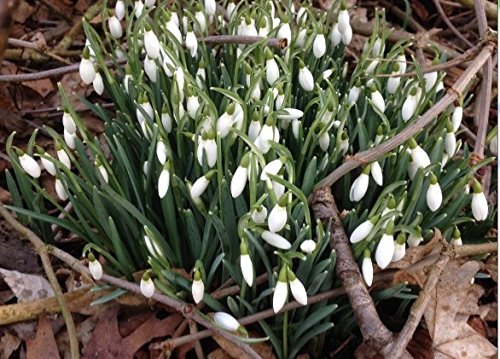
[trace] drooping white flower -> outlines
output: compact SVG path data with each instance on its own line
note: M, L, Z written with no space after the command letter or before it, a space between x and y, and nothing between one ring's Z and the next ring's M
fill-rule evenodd
M472 201L471 206L473 215L476 221L481 221L485 220L488 216L488 204L481 185L478 181L474 179L473 188Z
M146 51L147 55L152 59L154 60L160 57L160 44L158 39L156 35L152 30L150 27L149 30L147 28L144 34L144 44Z
M431 174L430 184L426 195L426 201L429 208L432 212L434 212L441 206L443 198L441 188L437 180L436 176L432 173Z
M396 92L399 87L401 81L401 77L394 75L399 75L400 73L400 68L398 63L393 64L393 69L391 75L387 81L387 85L386 87L389 94L392 94L397 93Z
M255 142L262 128L258 114L257 116L252 116L252 120L249 126L248 133L249 138L253 141Z
M381 215L377 215L361 223L352 233L350 237L350 242L354 244L363 240L367 237L373 229L375 225L378 221Z
M75 142L77 137L76 133L69 133L65 128L63 131L63 137L68 147L73 150L76 148L76 142Z
M41 169L39 165L35 159L26 153L23 153L19 150L18 152L20 164L24 171L33 178L39 178L41 173Z
M232 0L230 0L227 5L226 10L226 15L228 20L231 20L231 17L236 6L234 1Z
M62 148L60 144L56 144L56 148L58 160L69 169L71 169L71 161L68 155L64 149Z
M353 37L353 33L352 28L349 24L346 29L344 33L342 33L342 43L347 46L348 45L351 43Z
M349 196L350 200L354 202L360 201L363 198L367 191L369 183L369 175L371 166L369 165L364 168L362 172L356 179L352 184L350 189Z
M252 221L256 224L263 224L265 221L267 217L267 208L261 205L252 211L251 216Z
M367 249L365 249L361 267L363 278L367 286L369 287L372 285L373 281L373 265L370 251Z
M267 47L266 50L266 54L265 52L266 60L266 79L269 85L271 86L277 81L280 76L280 72L279 67L276 61L273 56L272 52Z
M396 262L400 260L405 256L406 252L406 236L402 233L400 233L394 242L394 253L391 262Z
M232 178L231 181L230 189L232 197L235 198L239 196L243 191L246 185L248 178L248 169L250 162L249 153L246 153L243 157Z
M243 277L245 281L248 285L251 288L253 284L254 274L252 261L248 251L248 247L244 240L240 244L240 267Z
M103 269L101 263L96 259L92 253L89 253L88 257L89 263L89 271L94 280L100 280L102 277L103 273Z
M102 95L104 91L104 85L102 77L100 73L98 71L95 75L93 82L92 82L94 90L98 95Z
M409 236L407 242L409 247L412 248L417 247L423 240L421 233L421 228L419 227L416 228L417 235L411 234Z
M55 176L56 174L56 168L54 164L51 159L53 157L48 154L42 149L43 150L39 153L42 165L45 169L50 175ZM50 158L50 159L44 157L41 155L44 155Z
M291 42L292 35L291 34L291 30L290 26L288 22L283 22L280 27L277 33L276 37L279 38L285 38L287 41L288 46Z
M291 268L287 268L287 277L290 287L290 289L295 300L301 304L302 305L307 305L307 293L305 288L303 284L302 283L290 269Z
M452 123L448 121L447 128L447 132L445 136L444 142L444 146L445 150L449 157L453 157L457 148L457 143L455 135L454 131L453 133Z
M455 245L453 246L458 246L462 245L462 241L461 234L458 228L455 226L453 231L451 241L450 239L450 244Z
M238 332L241 326L237 320L232 316L231 315L224 312L216 312L214 315L214 321L222 328L228 331L234 332Z
M117 19L121 21L125 16L125 4L123 0L118 0L115 5L115 15Z
M335 23L332 27L332 29L330 35L330 39L332 43L333 47L335 47L339 45L342 41L342 35L339 30L338 27L338 23Z
M341 34L345 33L348 28L349 26L350 28L350 18L347 9L343 6L342 6L340 12L339 10L338 19L338 29Z
M263 230L262 237L264 241L273 246L280 249L287 250L291 248L291 243L287 240L278 234L267 230Z
M361 85L358 83L356 83L349 91L348 97L347 101L349 105L352 105L356 103L359 97L361 90Z
M150 57L146 55L144 59L144 70L146 74L151 81L151 82L156 83L157 77L157 66L155 60L151 59Z
M300 248L302 251L308 254L312 253L316 248L317 244L314 240L310 239L308 239L301 243Z
M346 131L343 131L341 135L340 143L339 145L339 149L342 154L342 156L346 154L349 148L349 139Z
M62 118L62 121L64 129L68 131L70 133L75 133L77 129L76 124L70 112L64 111Z
M168 191L170 182L170 166L168 161L164 165L159 177L158 182L158 193L160 198L164 197Z
M161 118L161 122L163 127L167 133L170 133L172 130L172 119L169 113L168 112L168 108L164 105L162 109Z
M196 117L197 112L200 106L198 96L191 94L188 93L186 104L188 115L193 119L197 118Z
M270 151L271 145L270 141L278 143L279 141L279 131L277 127L272 123L269 119L264 125L255 141L256 147L264 154Z
M192 283L192 295L195 302L197 304L201 302L203 298L204 294L204 284L202 280L200 271L197 268L194 273L194 279Z
M286 160L283 156L278 159L276 159L266 164L266 166L262 169L262 173L261 173L260 178L263 182L269 179L268 174L277 175L278 173L281 169Z
M460 127L463 117L463 107L461 106L457 106L456 108L455 106L452 116L452 122L453 132L456 132Z
M208 166L211 168L214 166L217 160L217 145L215 140L215 136L213 131L209 131L208 134L199 135L198 139L197 156L198 162L202 167L203 163L203 153L206 157Z
M142 14L144 10L144 3L140 0L136 0L134 3L134 16L137 18L139 18Z
M93 62L90 58L90 52L89 47L85 47L82 54L82 58L79 67L79 73L82 80L86 85L90 85L94 80L96 73Z
M215 15L216 11L216 4L215 0L204 0L205 9L206 13L208 16L212 16Z
M231 103L226 109L225 112L221 115L217 121L217 132L221 138L225 138L229 133L230 130L234 123L235 104Z
M376 183L380 186L384 185L383 184L383 176L381 167L379 163L380 162L375 161L370 164L370 171L373 178Z
M383 97L379 91L374 87L373 86L371 93L371 99L373 106L379 110L380 112L384 113L386 108L385 102Z
M395 58L399 66L399 72L400 74L404 74L406 72L407 64L406 58L404 52L403 52Z
M287 199L283 197L273 208L269 214L268 221L268 227L271 232L278 232L284 227L286 223L288 218L286 205Z
M69 197L67 192L62 182L59 178L56 178L55 183L55 191L57 195L61 201L66 201L68 198Z
M201 5L200 7L198 3L196 3L195 8L195 19L198 24L200 31L200 32L204 33L205 32L207 28L206 23L206 19L205 14L202 10Z
M387 267L391 261L394 254L395 247L393 234L394 228L394 221L390 220L386 228L385 232L382 236L376 250L375 257L376 262L378 266L382 269Z
M301 118L303 115L303 111L293 108L284 108L282 113L279 113L277 116L278 119L285 120L292 120Z
M109 17L108 22L109 31L112 37L116 39L117 39L121 38L123 33L122 28L120 21L117 17L116 15Z
M315 38L313 44L313 55L318 59L322 57L326 52L326 42L325 37L323 33L318 33Z
M420 168L425 168L429 166L431 162L430 161L429 157L425 151L419 146L413 138L410 138L409 143L413 164L417 169Z
M402 120L407 121L412 118L415 113L416 110L418 105L417 89L416 88L412 88L409 95L405 100L403 104L402 111Z
M306 91L312 91L314 88L315 82L312 74L302 61L299 64L299 83L302 88Z
M185 42L186 47L190 52L191 57L193 57L193 58L197 56L198 42L196 37L193 31L191 30L187 32Z
M327 130L318 138L318 142L320 147L324 152L328 151L328 150L330 143L330 136Z
M166 18L166 24L165 26L168 31L172 34L179 44L182 44L182 35L179 28L178 19L176 23L173 16L172 17L172 13L168 12Z
M205 191L208 186L209 183L213 172L210 172L205 175L202 176L195 181L191 189L190 193L192 198L197 198L201 196Z
M278 313L283 307L287 300L288 296L288 282L287 277L286 266L283 266L280 271L278 278L278 281L275 288L273 296L273 309L275 313Z
M140 283L140 288L141 292L146 298L150 298L154 295L155 289L154 283L153 282L148 273L146 272L143 276Z
M435 70L434 72L426 73L424 74L425 86L425 91L428 92L433 88L436 83L438 75L438 74Z

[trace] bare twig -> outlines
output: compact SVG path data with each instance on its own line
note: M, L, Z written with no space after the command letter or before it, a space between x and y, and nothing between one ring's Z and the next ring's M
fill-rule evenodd
M450 20L444 11L441 5L439 0L433 0L436 8L440 16L452 32L460 39L466 44L470 47L471 47L475 46L459 31L458 30Z
M57 61L68 65L72 64L70 61L59 56L48 50L48 49L49 48L40 46L35 43L18 39L12 38L8 38L8 45L24 48L33 50L41 54L51 58Z
M50 1L44 0L38 0L39 2L50 10L55 14L66 21L70 26L72 23L72 19L62 11L56 6L53 5Z
M416 134L423 128L430 123L462 94L468 83L479 70L487 60L491 58L495 45L493 41L487 41L485 46L476 57L469 67L462 74L444 96L433 106L423 114L420 118L393 137L379 145L367 150L358 153L345 161L345 162L317 184L314 189L332 185L345 174L365 163L373 162L383 155L396 148L403 143Z
M410 29L416 32L422 32L426 31L424 27L417 22L413 17L409 16L408 17L406 12L402 10L393 3L388 1L382 0L381 3L385 8L387 11L391 12L404 22L406 20Z
M216 44L253 44L258 42L264 39L263 37L255 36L229 35L219 35L215 36L208 36L197 39L202 42L209 45ZM275 47L280 49L284 49L288 46L286 38L270 38L266 44L271 47Z
M71 355L72 359L76 359L79 358L79 349L74 322L63 294L53 269L51 263L48 253L48 247L37 235L21 224L6 210L4 206L0 202L0 215L5 219L8 224L24 237L28 239L35 249L40 257L47 277L53 289L64 319L68 333L70 344Z
M195 340L197 341L194 341L195 351L198 359L202 359L205 358L204 352L199 340ZM198 333L198 329L196 324L193 320L189 320L188 318L189 329L190 327L190 333L191 335L195 335Z
M491 20L495 20L496 21L498 17L498 8L496 4L492 2L485 0L481 0L483 8L485 8L487 18ZM468 9L473 10L475 9L475 0L458 0L458 2Z

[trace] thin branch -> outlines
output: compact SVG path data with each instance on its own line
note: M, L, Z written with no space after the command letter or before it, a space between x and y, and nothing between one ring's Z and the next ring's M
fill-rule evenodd
M339 179L347 173L363 164L372 162L401 145L431 122L460 96L469 82L479 70L487 60L491 58L495 45L493 41L487 41L486 44L467 69L462 74L444 96L433 106L429 109L418 119L395 136L375 147L358 153L352 157L349 158L315 186L315 189L327 186L331 186Z
M247 45L256 43L263 40L263 37L255 36L229 35L219 35L215 36L208 36L197 39L202 42L209 45L218 44L245 44ZM268 46L283 49L288 46L286 38L270 38L266 44Z
M471 47L475 46L463 35L458 30L450 20L444 11L441 5L439 0L433 0L436 8L440 16L452 32L460 39L466 44L470 47Z
M496 4L492 2L485 0L481 0L482 3L482 7L485 8L487 18L491 20L495 20L496 21L498 17L498 8ZM458 2L468 9L473 10L476 8L475 4L475 0L457 0Z
M72 64L70 61L59 56L50 51L49 51L47 47L39 46L33 42L27 41L22 40L14 38L8 38L8 44L12 46L24 48L33 50L39 53L53 59L57 61L68 65Z
M47 277L53 289L64 319L68 333L70 344L71 355L72 359L76 359L79 358L79 349L75 326L65 298L60 287L49 257L47 245L34 233L26 227L21 224L6 210L4 206L0 202L0 214L6 221L9 225L24 237L28 239L35 249L40 257Z
M38 0L39 2L50 10L55 14L63 19L70 25L72 24L72 20L70 16L67 15L56 6L51 3L50 1L46 0Z

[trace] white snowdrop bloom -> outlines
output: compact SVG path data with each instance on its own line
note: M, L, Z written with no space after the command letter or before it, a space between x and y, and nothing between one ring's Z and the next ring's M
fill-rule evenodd
M377 161L370 163L370 171L373 178L376 183L380 186L384 185L383 184L383 177L382 170L380 165Z
M318 59L322 57L326 52L326 42L325 37L323 33L318 33L315 38L313 44L313 55Z
M394 225L391 220L387 226L386 231L382 236L376 250L375 255L375 259L378 266L382 269L387 267L391 261L394 254L395 247L394 242L393 231Z
M205 289L203 281L202 281L200 272L197 269L194 274L194 279L192 283L192 294L194 302L197 304L201 302L203 298L204 294L204 289Z
M266 207L265 207L261 205L262 206L260 206L252 211L251 216L252 221L256 224L263 224L267 218L267 211Z
M262 127L260 122L258 118L253 118L249 126L248 133L249 138L253 141L255 142L260 132Z
M138 0L134 2L134 14L136 18L139 18L142 14L144 10L144 3L140 0Z
M318 142L321 149L325 152L327 152L330 144L330 136L328 132L328 130L321 135L319 137Z
M206 13L208 16L212 16L215 15L216 11L216 1L214 0L204 0L204 4Z
M373 88L371 92L371 99L373 106L379 110L380 112L384 113L386 108L385 102L383 97L379 91L374 88Z
M241 272L245 281L248 285L251 288L253 284L254 274L252 261L248 252L248 247L247 245L243 240L240 244L240 266Z
M300 248L302 251L308 254L312 253L316 248L317 243L313 240L312 239L308 239L301 243Z
M339 30L338 27L338 23L335 23L332 27L332 29L330 35L330 39L332 43L333 47L335 47L339 45L342 41L342 35Z
M322 73L321 78L323 78L325 80L329 79L333 73L333 70L332 69L328 69L326 70Z
M197 112L200 106L199 99L198 101L198 96L192 95L187 97L186 104L188 115L193 119L195 119Z
M307 30L306 28L302 28L299 32L295 41L295 43L297 47L303 49L307 38Z
M375 57L383 55L384 49L382 42L382 38L378 37L377 38L375 41L371 51L371 55Z
M302 22L306 22L308 14L305 7L301 6L300 6L296 14L296 20L297 24L301 23Z
M437 80L438 74L435 70L434 72L432 72L424 74L425 86L425 91L428 92L433 88Z
M401 77L396 77L392 76L388 79L387 84L387 86L386 87L389 94L393 94L396 93L396 92L399 87L401 81ZM399 71L395 72L394 71L390 74L392 75L399 74Z
M22 153L20 150L16 152L18 152L19 160L21 166L25 172L33 178L37 178L40 177L41 171L41 169L39 165L35 159L26 153Z
M302 305L307 305L307 293L305 288L303 284L289 268L286 269L288 269L287 273L287 277L290 287L290 289L295 300L301 304Z
M343 34L348 29L346 28L350 27L350 18L347 9L341 7L341 10L339 11L338 18L338 28L339 32Z
M273 298L273 309L275 313L278 313L283 307L287 300L288 296L288 283L287 279L286 266L283 266L280 271L277 283L274 291Z
M302 117L303 116L303 112L300 110L293 108L284 108L283 111L283 113L278 114L277 117L278 119L285 120L289 120L298 119Z
M160 55L160 44L158 39L155 33L149 27L149 30L146 30L144 34L144 44L146 52L149 57L154 60L158 58Z
M165 73L168 77L172 77L174 73L173 68L174 70L175 66L172 60L168 54L167 52L163 51L163 49L161 49L161 55L162 63L162 67Z
M169 166L166 162L159 177L158 182L158 193L160 199L164 198L168 191L170 182L170 173Z
M349 105L351 105L355 104L358 100L361 90L361 85L357 84L355 84L349 91L348 97L347 101Z
M281 198L283 195L285 191L285 186L280 183L279 183L276 181L271 181L273 190L274 193L276 198ZM280 175L279 177L283 179L282 175L281 177Z
M347 46L348 45L351 43L353 36L353 32L351 26L349 25L344 33L342 33L342 43Z
M235 198L239 196L243 191L246 185L248 178L248 170L250 158L248 153L243 156L243 157L240 163L232 177L231 182L230 189L232 197Z
M457 106L456 108L455 106L452 116L452 123L453 131L456 132L460 127L463 117L463 107L461 106Z
M255 144L263 154L265 154L270 151L271 145L270 141L279 142L279 130L272 124L266 123L262 128L256 140L255 139Z
M471 207L474 218L478 221L482 221L486 219L488 215L488 204L480 183L475 179L473 185L473 190Z
M102 77L100 73L98 72L97 72L93 81L93 86L94 90L98 95L102 95L104 91L104 85Z
M399 72L400 74L404 74L406 72L407 64L406 58L404 52L402 53L396 57L396 60L399 66Z
M63 131L63 135L65 142L70 149L74 150L76 147L76 142L75 142L77 137L76 133L69 133L65 128Z
M154 294L155 290L155 287L153 282L149 275L146 273L142 278L140 284L140 288L142 295L143 295L147 298L151 298Z
M427 205L432 212L434 212L441 206L443 198L442 196L442 192L439 184L435 175L431 173L431 178L429 187L426 195L426 199Z
M55 191L60 200L65 201L69 198L68 194L62 182L59 178L56 178L55 183Z
M99 172L103 178L103 179L105 183L109 183L109 177L108 173L106 169L103 164L97 164L96 162L96 166Z
M352 184L350 189L349 196L350 200L354 202L360 201L365 195L368 188L369 182L369 175L371 166L369 165L364 168L362 172L356 179Z
M377 215L361 223L352 233L350 237L350 242L354 244L363 240L368 236L381 216Z
M460 232L456 226L455 226L453 231L451 241L450 239L450 244L455 245L453 246L458 246L462 245L461 233Z
M419 146L413 138L410 138L409 143L411 154L411 155L414 165L417 169L420 168L425 168L429 166L431 162L430 161L429 157L425 151Z
M82 80L86 85L90 85L94 80L96 73L93 62L90 58L90 52L89 47L85 47L82 54L82 58L79 67L79 73Z
M50 159L40 156L41 162L42 165L45 169L50 175L55 176L56 174L56 168L54 164ZM51 158L52 160L52 156L44 152L41 154L43 154Z
M65 150L60 146L56 145L57 156L59 161L65 166L69 169L71 169L71 162L69 157Z
M402 120L407 121L413 117L418 106L417 89L413 88L410 92L408 97L405 100L403 104L402 111Z
M203 175L195 181L192 187L190 192L191 196L191 198L196 198L201 196L205 191L208 186L210 179L205 175Z
M88 257L89 261L89 271L94 280L100 280L102 277L103 273L103 269L101 263L91 254L90 253Z
M271 232L278 232L283 229L286 224L288 218L287 213L286 202L286 199L279 200L285 204L281 205L278 202L273 208L269 214L268 221L268 227Z
M306 91L312 91L314 88L315 83L314 80L313 76L309 69L307 68L303 62L300 62L299 67L299 83L302 88Z
M275 247L280 249L287 250L291 248L291 243L287 240L278 234L270 231L264 230L262 234L262 239L268 243L269 244Z
M283 22L285 23L282 23L277 33L276 37L279 38L284 38L287 40L287 44L290 45L292 36L291 34L291 30L290 26L288 22Z
M344 155L347 153L347 152L349 148L349 140L346 132L344 130L341 135L341 140L339 145L339 149L343 156Z
M197 151L197 158L201 167L203 164L203 154L205 151L206 155L207 163L210 168L214 167L217 160L217 145L215 140L214 135L209 132L208 138L199 140Z
M443 152L442 158L441 161L441 169L443 169L446 165L449 159L450 158L446 152Z
M230 0L227 5L226 10L226 15L227 19L231 20L231 17L236 7L235 2L232 0Z
M363 278L367 286L369 287L372 285L373 281L373 265L370 252L367 248L364 253L364 255L361 268L362 272Z
M379 63L379 60L371 60L367 68L366 69L366 73L369 74L373 74Z
M228 331L235 332L237 332L241 326L237 320L232 316L231 315L224 312L216 312L214 315L214 320L217 324L219 326L224 329Z
M167 133L170 133L172 130L172 119L166 107L165 106L162 110L161 117L161 122L163 127Z
M449 157L453 157L455 153L457 147L457 143L455 135L454 131L453 133L452 125L450 123L449 129L446 134L445 137L444 142L444 146L445 150Z
M182 44L182 35L179 28L178 23L176 23L171 15L171 13L168 14L171 16L167 16L166 28L174 37L178 42L180 44Z
M275 99L275 110L281 110L283 107L285 99L285 94L284 96L283 90L280 89L279 88L278 93ZM278 114L277 118L280 118Z
M419 168L419 166L415 163L411 157L410 157L407 169L409 178L412 180L413 180Z
M121 21L125 16L125 4L123 0L118 0L115 5L115 15L117 19Z
M204 68L203 67L199 67L196 73L196 81L199 87L201 88L203 87L203 83L206 79L206 72Z
M151 82L156 83L157 75L157 66L155 60L151 59L150 57L146 55L144 59L144 70L146 74L151 81Z
M225 112L221 115L217 121L217 132L220 136L221 138L225 138L229 133L230 130L233 125L234 121L234 111L235 107L234 104L230 104L232 105L229 105Z
M203 34L205 32L207 28L206 25L206 19L205 15L201 9L200 7L200 10L195 12L195 19L198 24L200 30Z
M263 169L260 176L260 180L265 181L269 179L268 174L275 175L279 174L278 173L281 169L286 160L285 158L280 158L272 161L266 164L266 165Z
M409 247L412 248L417 247L423 240L420 227L417 227L417 235L410 234L407 241Z
M250 97L255 100L258 101L261 99L261 91L260 84L258 83L254 85L251 90L251 94Z
M269 85L271 86L277 81L280 76L280 74L279 67L271 52L270 56L272 57L266 59L266 79Z
M406 238L404 234L400 233L394 242L394 253L391 262L396 262L400 260L405 256L406 252Z
M77 129L76 124L70 112L68 112L64 111L62 118L63 125L64 129L70 133L75 133Z
M185 81L184 72L182 67L178 67L175 71L174 73L174 77L176 81L177 87L179 91L179 94L182 100L184 97L184 87Z
M191 57L193 57L193 58L197 56L198 42L196 37L193 31L192 30L187 32L186 37L185 43L186 47L190 52Z
M110 33L113 38L117 39L121 38L123 33L121 24L119 19L115 16L111 16L108 20L108 24L109 30Z

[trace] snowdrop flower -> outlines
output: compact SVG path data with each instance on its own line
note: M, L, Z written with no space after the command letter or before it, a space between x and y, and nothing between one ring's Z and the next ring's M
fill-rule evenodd
M350 190L349 196L351 201L356 202L361 200L365 195L368 188L369 180L369 175L371 167L372 166L368 165L363 168L361 173L352 184Z
M123 0L118 0L115 5L115 14L116 18L120 21L125 17L125 5Z
M287 44L290 45L291 43L291 37L292 37L291 33L291 29L287 19L286 18L282 20L281 25L277 33L276 37L279 38L284 38L287 40Z
M346 154L349 148L349 139L346 131L343 131L341 135L341 137L339 147L340 152L344 155Z
M394 253L391 262L396 262L400 260L405 256L406 250L406 236L402 233L400 233L394 242Z
M449 157L453 157L453 154L454 156L456 150L457 144L456 138L453 129L452 123L448 120L447 124L446 126L447 130L444 141L444 146L445 150Z
M377 247L375 255L375 259L378 266L382 269L386 268L391 261L394 254L395 247L394 242L393 234L394 230L394 221L390 220L382 237Z
M381 143L384 138L384 128L382 124L377 127L376 134L374 141L374 145L377 145Z
M382 39L379 37L377 37L374 43L371 51L371 55L375 57L383 55L384 49L384 47L382 43Z
M297 47L301 49L303 49L305 44L308 32L309 31L305 28L302 28L299 32L295 41Z
M96 159L95 164L96 167L103 179L105 183L109 183L109 176L107 171L103 164L102 164L100 160Z
M311 254L316 248L317 243L313 240L312 239L308 239L301 243L300 248L302 251L308 254Z
M325 152L327 152L329 147L330 141L330 136L327 130L321 135L319 136L318 141L320 148Z
M65 166L69 169L71 169L71 162L69 156L59 143L56 143L56 148L58 160Z
M261 17L258 24L258 36L261 37L267 37L270 29L270 26L268 26L267 20L265 17Z
M155 60L151 59L150 57L146 55L144 59L144 70L151 82L156 83L157 75L157 66Z
M434 72L426 73L424 74L425 86L425 91L428 92L433 88L437 80L438 74L435 70Z
M344 33L350 25L350 18L347 10L344 4L342 4L338 16L338 25L339 31L340 33Z
M460 127L463 117L463 107L461 106L457 106L456 108L455 106L452 116L452 124L453 132L456 132Z
M68 198L69 197L67 192L62 182L59 178L56 178L55 183L55 191L57 195L61 201L66 201Z
M417 247L423 240L421 233L421 229L418 225L416 228L417 235L410 234L407 242L409 247L412 248Z
M373 229L375 225L378 221L380 219L380 215L376 215L371 218L365 221L356 227L356 228L352 233L350 237L350 242L354 244L363 240L367 237Z
M182 67L177 67L177 68L174 73L174 76L178 91L181 98L181 101L184 97L184 87L185 81L184 72Z
M262 128L258 136L255 141L255 144L263 154L265 154L270 151L271 145L270 141L274 142L279 143L279 139L280 137L278 128L273 124L271 116L268 119Z
M365 249L361 268L362 272L363 278L367 286L369 287L372 285L373 281L373 265L370 251L367 249Z
M79 73L81 78L83 82L87 85L91 84L94 80L96 73L93 62L90 58L90 52L89 47L85 47L82 54L82 59L79 66Z
M385 112L386 107L384 99L380 92L377 90L375 86L373 86L371 90L371 99L373 106L383 113Z
M204 0L205 9L206 13L208 16L212 16L215 15L216 11L216 4L215 0Z
M430 183L426 196L426 201L429 208L432 212L434 212L441 206L443 198L442 196L442 192L439 184L435 175L431 172L431 176Z
M280 73L278 65L275 59L274 58L272 51L268 48L267 47L265 51L266 63L266 79L269 85L272 86L278 79L280 75Z
M448 162L449 158L448 154L445 152L443 152L441 162L441 166L440 166L442 170L445 167L447 162Z
M215 171L213 170L207 173L196 180L193 185L190 192L191 196L191 198L197 198L201 196L205 191L212 177L215 173Z
M278 277L278 281L275 288L273 296L273 309L275 313L278 313L282 308L286 302L288 297L288 289L287 272L287 268L285 264L281 269Z
M291 243L287 240L278 234L267 230L264 230L261 236L264 241L273 246L280 249L287 250L291 248Z
M70 112L69 112L65 109L62 117L62 121L64 129L70 133L75 133L77 129L76 124Z
M475 178L472 186L473 190L471 207L474 218L478 221L482 221L486 219L488 215L488 204L481 185Z
M247 333L246 332L246 329L242 327L236 319L232 316L231 315L224 312L216 312L214 315L214 320L217 324L220 327L225 330L232 332L239 332L243 334Z
M417 90L416 88L412 88L410 92L408 97L405 100L403 104L402 111L402 120L407 121L412 118L415 113L416 110L418 105L418 95Z
M304 286L292 271L287 266L287 277L293 297L298 302L302 305L307 305L307 294L306 290Z
M140 94L138 100L138 106L136 109L136 115L139 123L142 124L146 122L148 118L143 114L145 113L150 119L154 119L154 110L151 104L147 98L145 94Z
M190 26L186 35L185 43L186 47L190 52L191 56L193 58L197 56L198 42L196 36Z
M228 135L231 128L233 126L234 120L235 104L231 103L226 109L224 113L220 116L217 122L217 132L221 138L225 138Z
M339 45L342 41L342 35L339 30L338 27L338 23L335 23L332 28L330 35L330 39L332 43L333 47L335 47Z
M161 56L162 62L162 67L165 73L168 77L172 77L174 73L173 70L175 66L170 56L167 52L162 49L160 49Z
M186 90L187 96L186 104L188 115L193 119L197 118L196 117L197 112L200 106L198 96L194 95L193 91L192 91L189 86L187 92Z
M314 88L314 79L312 74L302 61L300 61L299 66L299 83L302 88L306 91L312 91Z
M146 23L145 27L144 40L144 44L146 52L149 57L154 60L160 57L160 44L158 39L156 35L152 30L150 26Z
M207 163L210 168L214 167L217 160L217 145L215 139L215 135L212 130L207 133L203 133L203 135L199 136L197 151L197 156L198 162L202 167L203 163L203 155L205 152Z
M318 59L322 57L325 54L326 50L326 43L324 34L320 31L316 36L313 43L313 55Z
M251 214L251 218L254 223L257 224L263 224L265 221L267 217L267 208L261 205L260 206L253 210Z
M384 185L383 184L383 177L382 170L380 165L377 161L370 163L370 171L373 178L376 183L380 186Z
M459 230L455 225L453 230L452 237L450 243L451 244L455 246L459 246L463 244L462 243L461 234Z
M404 74L406 71L407 63L406 58L404 52L403 52L395 58L399 66L399 72L400 74Z
M235 198L239 196L243 191L246 185L248 178L248 170L250 163L250 153L247 152L242 158L238 167L232 177L231 182L230 189L232 197Z
M230 0L227 5L226 11L226 15L227 19L231 20L231 17L236 7L234 0Z
M142 14L144 9L144 5L142 1L140 0L138 0L134 2L134 14L136 18L139 18Z
M347 46L348 45L349 45L352 40L353 34L352 27L349 25L344 33L342 33L342 43Z
M63 135L65 142L70 149L74 150L76 147L76 137L77 139L76 133L70 133L65 129L64 128Z
M278 85L275 89L276 89L275 104L275 110L281 110L283 107L285 99L284 90L283 92L282 86Z
M400 67L398 62L394 63L391 75L389 78L387 82L387 90L389 94L394 94L397 90L399 87L400 82L402 77L396 76L393 75L399 75L400 73Z
M100 73L98 72L97 72L94 79L92 83L93 85L94 90L98 95L102 95L104 91L104 86L102 77Z
M178 19L177 22L173 19L172 13L168 12L167 13L165 20L166 18L166 29L172 34L179 44L182 44L182 35L179 28Z
M170 166L171 168L170 162L165 162L163 166L162 172L160 174L158 181L158 191L159 197L160 199L164 198L167 192L168 192L170 180Z
M278 173L281 169L283 165L286 161L286 157L281 157L278 159L276 159L266 164L262 171L260 178L261 181L265 181L269 179L268 174L277 175Z
M195 302L197 304L201 302L203 298L204 294L204 284L202 280L200 271L196 268L194 274L194 279L192 283L192 295Z
M284 227L286 223L288 218L286 204L287 206L288 198L284 195L279 201L273 208L269 214L268 223L269 230L272 232L279 232Z
M359 97L361 90L361 86L358 80L355 85L351 88L348 95L348 100L347 98L348 105L352 105L356 103Z
M425 151L421 148L413 138L410 138L408 142L410 147L411 155L414 165L417 169L420 168L425 168L429 166L431 162L430 161L429 157Z
M146 272L143 276L140 283L140 288L141 292L146 298L150 298L154 295L155 289L154 283L153 282L148 272Z
M108 22L109 31L112 37L116 39L117 39L121 38L123 33L122 28L120 21L117 17L116 15L109 17Z
M277 115L277 118L283 120L292 120L301 118L303 116L303 112L300 110L293 108L284 108L282 112Z
M201 5L197 2L194 6L195 12L195 18L200 30L200 32L204 33L206 30L206 19L205 14L202 9Z
M38 154L41 160L41 163L43 167L50 175L55 176L56 174L56 168L53 162L52 161L52 155L51 157L48 153L47 154L43 148L37 146L37 148ZM49 157L50 159L49 159L45 157Z
M249 138L254 142L255 142L262 128L259 117L258 112L253 113L251 122L249 126L248 133Z
M89 262L89 269L90 273L94 280L100 280L102 277L103 273L103 269L101 264L95 257L92 253L89 253L87 257Z
M245 281L248 285L250 287L252 287L253 283L254 275L253 266L251 258L250 258L247 244L243 241L240 244L240 267L242 275Z
M163 127L167 133L170 133L172 130L172 119L169 113L168 114L168 109L166 105L167 104L164 104L162 109L161 118L161 122Z

